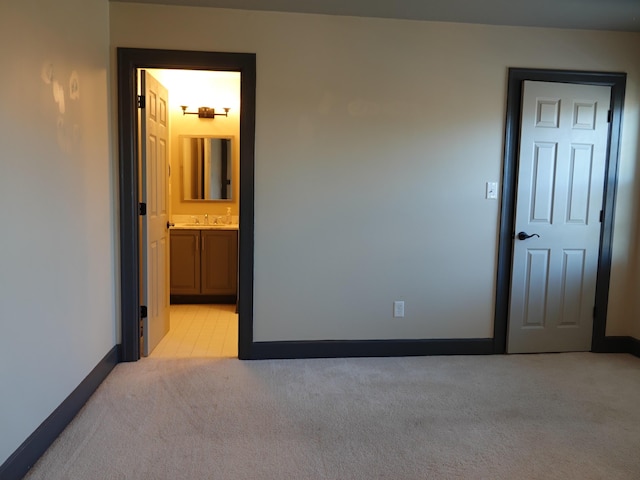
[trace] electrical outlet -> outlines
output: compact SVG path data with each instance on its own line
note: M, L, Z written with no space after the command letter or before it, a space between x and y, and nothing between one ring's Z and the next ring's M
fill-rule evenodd
M393 314L394 318L400 318L404 317L404 301L394 301L393 308Z

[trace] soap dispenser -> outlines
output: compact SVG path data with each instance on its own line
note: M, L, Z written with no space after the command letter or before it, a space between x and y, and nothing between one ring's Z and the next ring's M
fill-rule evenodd
M226 222L227 224L231 224L232 222L231 212L231 208L229 207L227 207L226 212Z

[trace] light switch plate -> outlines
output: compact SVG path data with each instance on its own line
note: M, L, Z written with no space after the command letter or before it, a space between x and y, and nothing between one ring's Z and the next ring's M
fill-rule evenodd
M498 197L498 191L497 193L498 186L497 182L487 182L486 185L486 199L497 199Z

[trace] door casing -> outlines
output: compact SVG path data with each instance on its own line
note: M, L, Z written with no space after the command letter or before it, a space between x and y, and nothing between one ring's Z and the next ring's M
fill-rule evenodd
M250 358L253 341L254 187L255 120L256 80L256 54L125 48L117 48L117 61L120 213L120 264L121 342L120 361L137 361L140 357L139 332L140 307L139 208L139 187L137 97L137 69L144 68L236 71L241 73L240 140L240 176L239 269L238 302L239 334L238 355L241 359Z
M592 346L592 351L611 351L612 347L606 333L606 320L612 257L613 228L619 159L621 126L626 82L626 73L510 68L508 72L508 84L501 203L494 328L494 353L506 353L506 347L511 278L514 226L522 93L522 85L524 80L607 86L611 87L611 118L607 150L603 206L604 217L601 232L596 286Z

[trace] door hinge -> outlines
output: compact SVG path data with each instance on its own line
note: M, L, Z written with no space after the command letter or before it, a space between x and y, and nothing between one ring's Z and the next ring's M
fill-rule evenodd
M610 123L612 122L612 110L608 110L607 118L607 122Z
M147 306L146 306L142 305L144 306L140 306L140 318L147 318L148 315L148 311Z
M146 203L142 202L140 202L139 205L139 215L141 216L145 216L147 212L147 208Z
M604 212L605 211L601 210L599 215L599 219L600 223L602 223L604 219Z
M137 98L137 107L141 109L145 108L146 106L146 101L145 96L141 95L138 95Z

